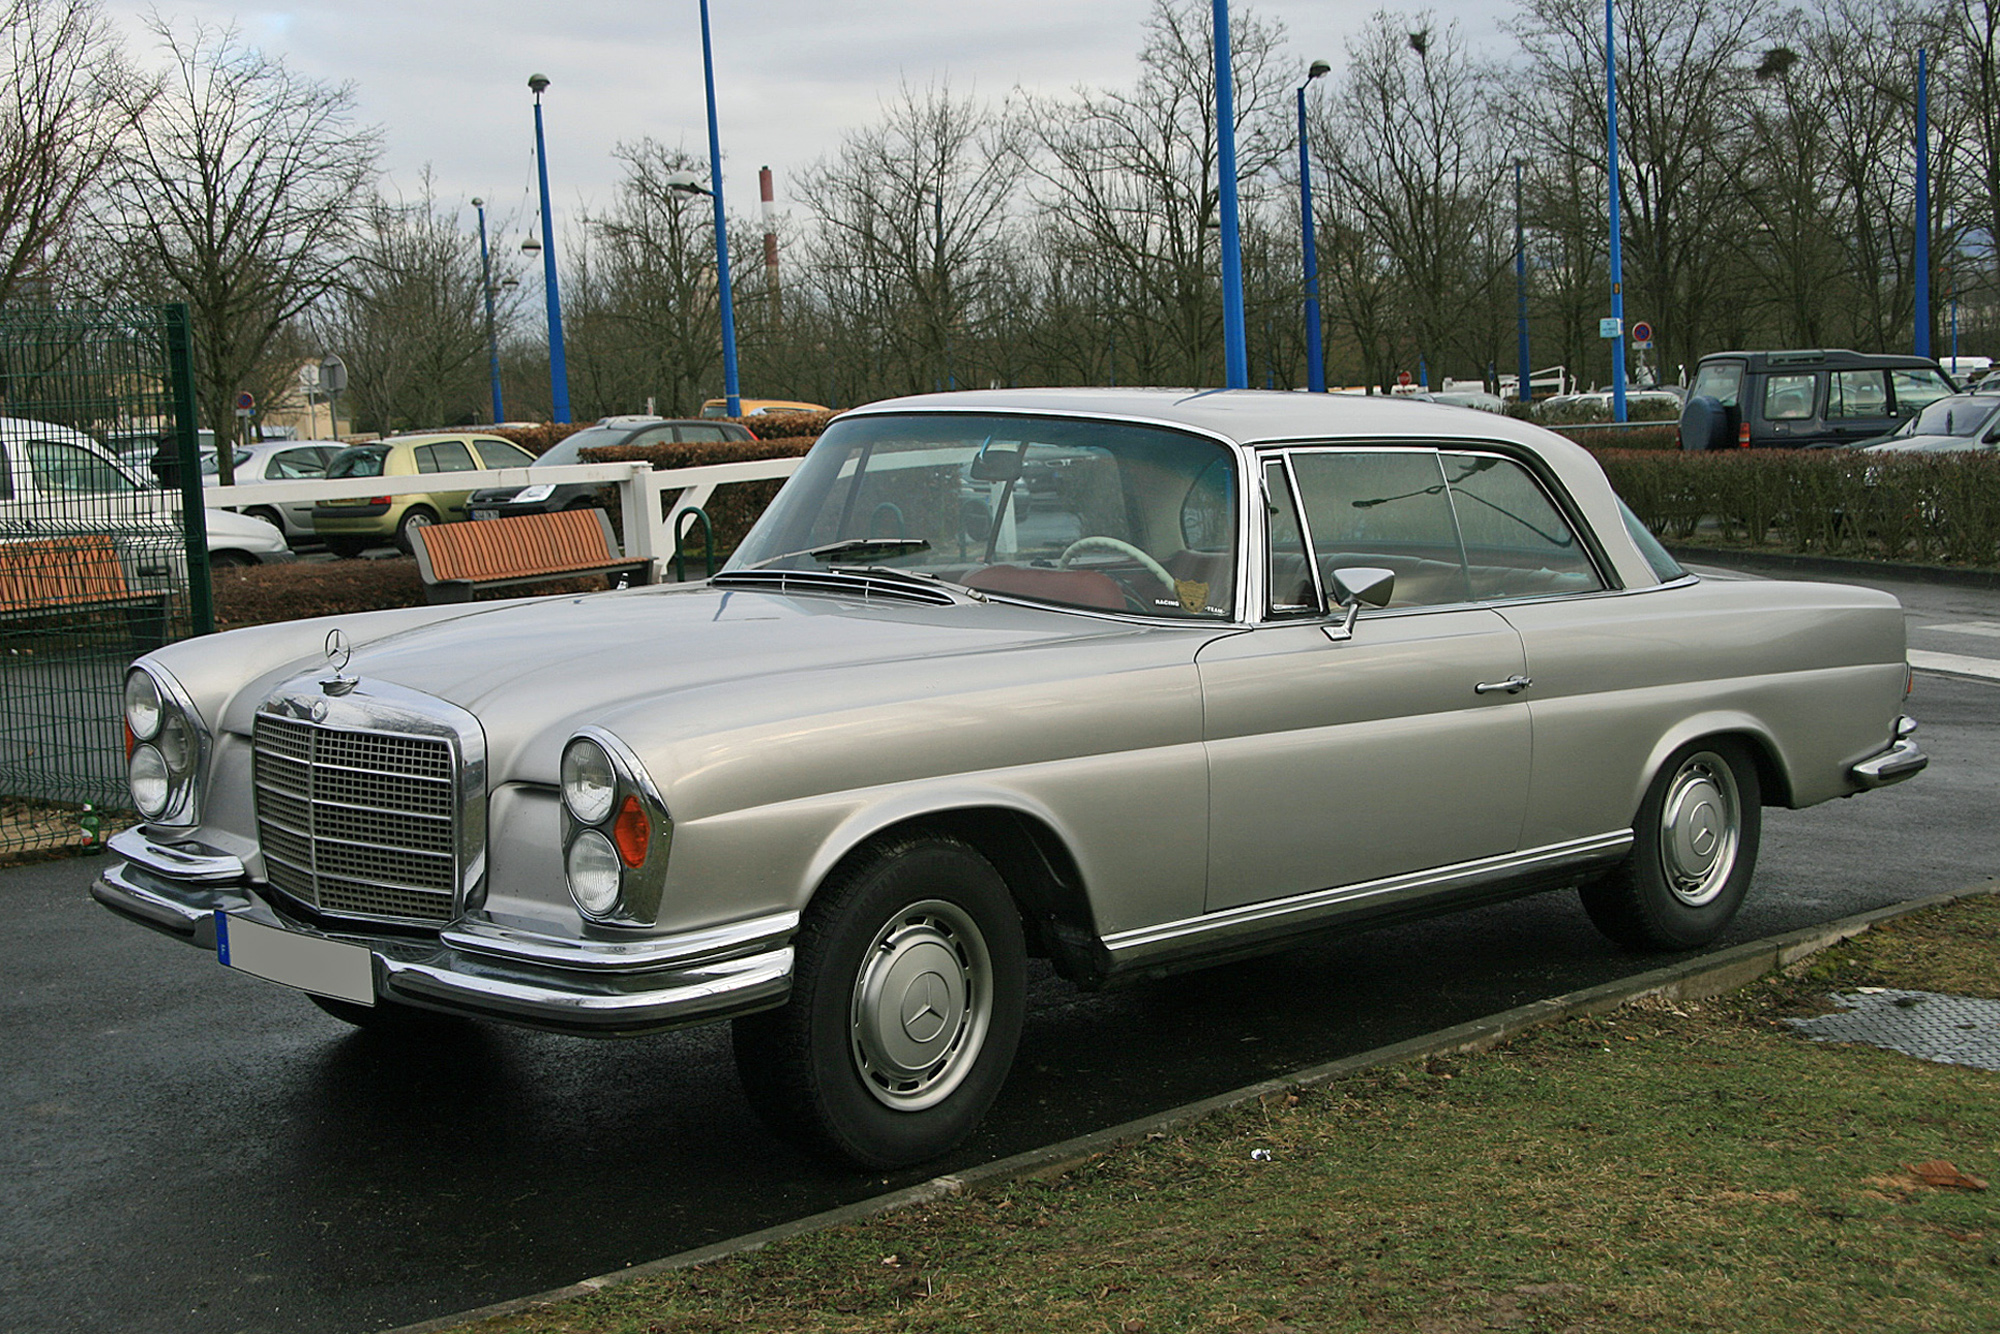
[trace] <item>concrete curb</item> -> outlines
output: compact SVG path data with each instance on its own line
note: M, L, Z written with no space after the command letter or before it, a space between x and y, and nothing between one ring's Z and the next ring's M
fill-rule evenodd
M1332 1082L1365 1070L1431 1056L1478 1053L1493 1048L1526 1031L1574 1017L1604 1013L1641 999L1696 1000L1736 990L1872 928L1876 924L1974 896L2000 893L2000 877L1959 890L1928 896L1720 951L1627 978L1536 1002L1431 1034L1315 1066L1146 1117L766 1229L580 1281L572 1285L386 1331L381 1334L434 1334L468 1324L591 1294L611 1286L746 1253L800 1235L863 1221L884 1213L1030 1179L1054 1177L1119 1147L1276 1094Z
M1857 580L1874 579L1989 589L2000 588L2000 570L1898 563L1729 548L1716 548L1668 543L1668 552L1681 561L1753 572L1773 572Z

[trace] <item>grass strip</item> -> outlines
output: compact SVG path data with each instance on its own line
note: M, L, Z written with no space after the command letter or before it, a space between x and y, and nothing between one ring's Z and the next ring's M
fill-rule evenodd
M1054 1181L1026 1181L784 1241L765 1249L465 1327L486 1334L680 1334L684 1331L1171 1331L1518 1330L1659 1331L1959 1330L2000 1328L2000 1224L1990 1192L1936 1184L1916 1167L1943 1160L1974 1179L2000 1177L2000 1074L1798 1038L1784 1019L1828 1011L1827 993L1875 985L2000 999L2000 897L1981 896L1890 922L1731 996L1699 1003L1652 1000L1534 1032L1481 1055L1382 1068L1320 1088L1295 1091L1102 1156Z

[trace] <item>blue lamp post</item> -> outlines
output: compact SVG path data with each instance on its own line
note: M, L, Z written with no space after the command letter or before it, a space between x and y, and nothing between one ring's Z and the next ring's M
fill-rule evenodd
M718 291L725 378L726 414L733 418L741 415L733 305L728 263L728 252L708 2L701 0L700 9L704 62L710 157L710 184L707 192L712 197L717 258Z
M488 340L493 422L497 424L505 420L498 355L494 297L483 199L475 197L471 201L477 211L482 267L482 283L485 307L485 321Z
M1225 370L1226 388L1248 388L1247 345L1244 319L1238 203L1237 164L1234 135L1232 70L1227 0L1213 0L1212 7L1219 159L1218 164L1220 210Z
M1916 209L1914 247L1915 308L1914 317L1914 352L1918 357L1931 356L1930 270L1929 238L1930 214L1928 174L1927 51L1920 47L1918 55L1916 158Z
M570 422L570 414L558 287L556 253L553 238L541 101L541 94L551 82L545 75L535 74L527 80L535 99L534 116L541 208L542 240L552 395L552 419L558 423Z
M1622 423L1627 420L1625 345L1623 323L1621 230L1617 132L1616 73L1613 20L1615 0L1605 0L1609 190L1609 257L1612 305L1612 381L1614 421Z
M1301 193L1304 298L1308 384L1310 392L1325 392L1325 382L1319 290L1316 255L1305 98L1306 89L1310 82L1328 73L1331 66L1322 61L1313 61L1305 79L1296 91Z
M1526 281L1525 247L1521 197L1524 162L1517 158L1514 162L1514 208L1516 227L1517 330L1518 358L1517 402L1523 404L1532 403L1530 346Z

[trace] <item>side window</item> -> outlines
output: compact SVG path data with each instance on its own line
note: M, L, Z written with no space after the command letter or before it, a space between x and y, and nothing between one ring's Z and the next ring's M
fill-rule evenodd
M107 461L93 453L70 443L31 440L26 443L26 452L36 491L40 493L98 494L131 492L134 486Z
M1775 374L1768 376L1763 397L1763 418L1768 421L1809 420L1813 417L1816 373Z
M1835 371L1831 377L1826 417L1831 418L1880 418L1889 416L1887 381L1885 372L1877 370Z
M1913 414L1929 404L1951 395L1953 391L1938 372L1927 369L1895 370L1890 373L1895 392L1898 413L1904 415Z
M266 477L290 479L317 478L324 474L325 461L321 451L314 449L285 450L275 454L266 470Z
M525 466L533 461L532 456L511 442L478 439L472 442L481 460L477 465L467 464L468 470L474 466L486 469L493 469Z
M1472 596L1481 601L1601 590L1603 584L1566 520L1524 467L1510 460L1485 455L1445 454L1443 462L1463 542Z
M1396 608L1468 602L1471 592L1445 476L1435 450L1296 452L1290 458L1304 508L1304 519L1321 587L1330 588L1333 571L1345 567L1387 568L1397 574L1389 605Z
M419 473L426 473L474 470L475 466L470 450L461 441L446 441L431 445L416 447Z
M676 428L676 437L682 442L718 442L732 438L719 426L686 425Z
M1272 461L1266 464L1264 485L1269 547L1267 558L1268 613L1274 616L1320 614L1321 604L1306 557L1303 535L1284 462Z
M624 443L633 446L655 446L674 442L678 438L687 440L687 436L677 436L675 428L668 426L661 426L647 429L635 435Z

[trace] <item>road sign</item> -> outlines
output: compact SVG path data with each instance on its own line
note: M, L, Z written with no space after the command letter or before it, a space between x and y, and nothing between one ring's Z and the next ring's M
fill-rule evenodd
M1600 320L1599 327L1599 336L1603 339L1616 339L1622 335L1622 320L1618 317L1605 317Z
M248 391L239 391L235 398L235 407L240 412L247 412L253 410L255 406L254 395Z
M1399 372L1397 376L1397 383L1401 386L1408 386L1413 383L1413 378L1410 372L1406 370Z
M1650 346L1653 339L1653 333L1648 322L1644 321L1635 321L1631 327L1630 335L1634 344L1638 346Z
M339 355L329 354L320 362L322 390L330 394L336 394L345 390L348 382L347 369Z

